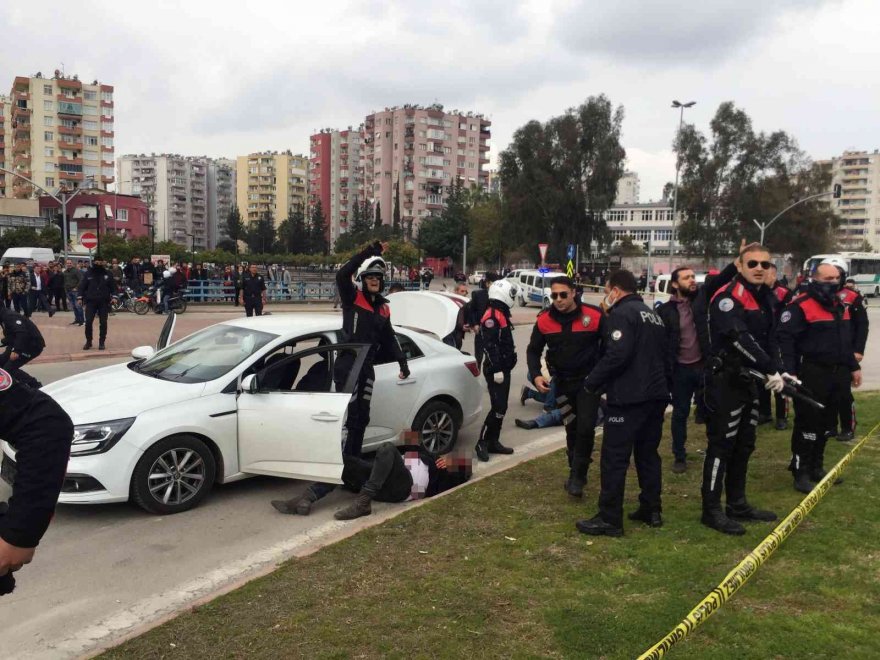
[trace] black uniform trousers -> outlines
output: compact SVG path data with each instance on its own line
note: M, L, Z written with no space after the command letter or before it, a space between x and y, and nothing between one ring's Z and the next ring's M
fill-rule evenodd
M557 385L557 405L562 413L566 434L568 464L573 478L585 481L595 442L595 428L598 416L600 396L589 392L583 388L583 378L575 381L558 380Z
M640 486L640 507L652 511L661 511L661 460L658 449L661 438L666 401L650 401L624 407L609 405L605 421L600 463L601 477L601 489L599 499L599 514L603 521L619 528L623 527L623 502L626 476L631 456L633 456Z
M507 412L510 387L510 371L504 371L504 380L501 384L494 382L494 374L483 371L486 379L491 406L481 430L478 442L483 443L490 447L499 442L503 420Z
M855 434L857 425L857 420L854 400L851 388L851 381L848 381L845 391L840 398L839 410L840 432L850 432Z
M703 510L720 510L722 491L726 491L727 504L740 504L746 501L745 490L749 459L755 448L759 409L757 383L736 371L724 369L711 376L705 391L708 412L707 423L708 445L704 462L702 486L701 490Z
M261 295L254 298L248 297L244 297L244 304L247 317L257 316L261 316L263 311L263 304Z
M825 365L803 361L798 376L806 388L812 393L815 400L825 405L825 410L819 410L795 399L794 403L795 413L794 427L792 435L792 457L790 468L796 476L804 472L812 478L823 469L824 452L827 439L836 427L836 419L841 402L849 391L851 379L851 373L846 365Z
M785 420L787 416L787 399L783 396L779 394L771 395L770 391L762 388L759 391L760 415L763 417L769 417L772 415L771 404L771 396L775 401L775 420Z
M104 342L107 335L107 325L109 310L109 302L101 301L85 301L85 337L88 343L93 341L93 329L94 319L97 314L99 320L99 341Z

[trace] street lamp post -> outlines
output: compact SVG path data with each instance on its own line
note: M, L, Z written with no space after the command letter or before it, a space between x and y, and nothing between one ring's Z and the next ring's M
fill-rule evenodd
M670 268L672 267L672 263L674 256L676 232L677 212L677 199L680 164L680 158L676 150L676 168L673 198L672 234L670 242ZM680 121L677 136L680 136L683 124L683 112L685 108L689 108L695 105L695 101L683 103L673 99L671 107L680 109Z
M60 190L61 197L59 197L28 178L11 170L0 167L0 171L11 175L25 181L36 188L42 191L57 202L61 206L62 212L62 217L63 253L65 262L68 256L68 235L67 212L67 204L83 190L85 186L81 186L72 193L74 194L68 194L64 189ZM94 186L94 179L90 179L90 180ZM84 179L83 184L86 184Z
M829 191L825 192L819 193L798 200L781 211L768 222L766 223L760 223L755 219L753 219L754 224L760 229L760 244L763 245L764 241L765 231L780 217L789 210L794 207L805 202L821 197L831 195L836 195L836 191Z

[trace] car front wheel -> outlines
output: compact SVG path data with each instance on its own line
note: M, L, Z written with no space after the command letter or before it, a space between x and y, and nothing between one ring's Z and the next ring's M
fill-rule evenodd
M131 493L133 501L141 507L154 514L167 515L183 512L197 506L209 493L213 485L216 473L216 463L212 453L204 442L193 436L178 436L161 440L147 450L136 465L132 478Z
M459 415L452 406L442 401L430 401L420 410L411 428L419 432L419 443L430 453L437 456L448 453L455 446L460 426Z

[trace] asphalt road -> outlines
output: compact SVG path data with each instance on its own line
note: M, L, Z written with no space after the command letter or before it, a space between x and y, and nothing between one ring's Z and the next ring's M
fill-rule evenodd
M14 595L0 599L0 657L54 658L77 657L143 625L269 567L311 545L326 542L372 521L336 522L331 515L353 496L337 491L326 498L310 517L282 516L269 507L270 499L294 497L306 487L304 482L261 477L216 488L206 503L192 511L171 517L154 517L131 505L59 506L55 519L38 550L34 563L18 573L19 588ZM525 378L525 349L536 309L516 310L514 317L520 360L512 380L510 406L502 441L519 450L513 457L496 457L487 465L491 469L513 464L527 453L561 446L560 428L526 431L514 427L514 417L532 417L541 411L533 401L521 408L518 395ZM28 370L45 383L120 361L115 358L33 365ZM864 364L866 388L880 388L880 339L871 340ZM478 424L463 430L460 442L469 447L477 441ZM404 505L377 505L372 519L404 509ZM584 513L592 515L595 505L595 486L590 487ZM871 309L871 321L880 324L880 309ZM9 489L0 482L0 500L8 497ZM671 458L668 446L662 448L663 458ZM488 411L488 397L484 395L483 408ZM560 486L565 475L560 464ZM488 468L480 463L477 474Z

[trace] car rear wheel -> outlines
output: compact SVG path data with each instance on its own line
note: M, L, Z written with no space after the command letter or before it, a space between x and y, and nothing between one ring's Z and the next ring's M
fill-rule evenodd
M450 405L442 401L429 401L418 413L411 428L419 432L419 444L432 454L441 455L451 451L456 442L460 426L459 416L456 410Z
M212 453L205 443L196 437L184 435L161 440L146 451L139 461L132 476L131 495L134 502L151 513L162 515L179 513L197 506L209 493L213 485L216 473L216 463Z

